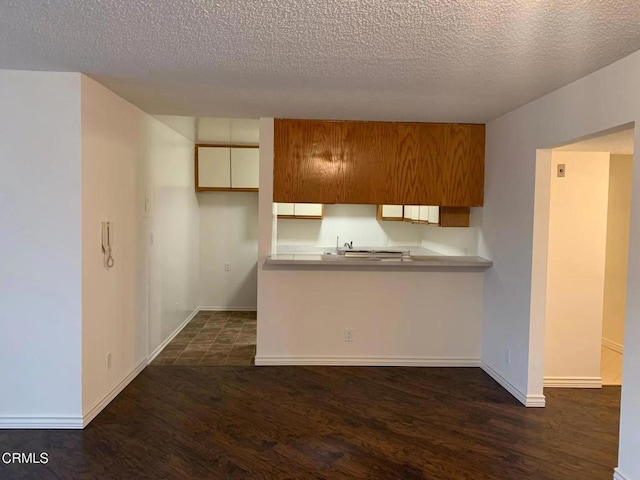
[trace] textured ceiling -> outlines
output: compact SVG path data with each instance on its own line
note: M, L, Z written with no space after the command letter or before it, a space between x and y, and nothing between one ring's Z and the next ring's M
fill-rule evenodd
M636 0L448 0L0 0L0 68L75 71L87 73L150 113L167 115L257 117L263 116L484 122L600 68L640 48L640 2Z
M608 152L612 154L621 154L632 155L634 150L634 128L624 130L597 136L596 136L556 148L556 150L565 151Z

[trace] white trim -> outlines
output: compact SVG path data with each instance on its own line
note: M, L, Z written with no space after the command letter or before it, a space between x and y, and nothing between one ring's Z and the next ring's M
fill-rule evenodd
M143 360L136 368L113 388L103 399L99 401L83 415L81 428L86 427L109 403L144 369L147 365L147 361Z
M8 416L4 417L0 417L0 429L83 429L83 421L82 416L57 416L49 417L27 416Z
M484 371L526 407L545 407L546 400L544 395L527 395L505 378L492 367L483 361L480 366Z
M614 470L613 480L631 480L631 478L620 470L617 466Z
M544 377L544 387L549 388L602 388L602 377Z
M315 365L338 366L412 366L439 367L480 367L480 359L474 358L449 358L427 357L352 357L330 356L256 356L255 361L255 365Z
M150 364L161 352L180 332L197 314L200 310L199 306L178 326L174 332L167 337L152 353L148 355L147 364Z
M621 354L625 353L624 352L624 346L621 344L613 341L609 339L603 337L602 342L603 346L608 348Z
M197 311L257 311L257 307L253 306L200 306Z

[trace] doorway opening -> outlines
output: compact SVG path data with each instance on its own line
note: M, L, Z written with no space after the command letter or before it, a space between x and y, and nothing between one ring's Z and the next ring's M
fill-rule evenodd
M171 278L173 271L188 263L190 271L194 272L192 284L179 286L181 290L196 298L195 308L186 314L178 311L180 291L163 291L163 281L151 292L150 305L152 332L151 350L152 366L254 366L257 343L257 277L258 243L259 149L259 119L157 116L156 118L188 138L193 148L193 172L188 178L184 178L179 197L175 192L156 192L160 226L174 235L187 235L195 237L195 255L189 257L173 255L169 243L164 255L152 256L152 267L159 268L161 279ZM177 203L186 201L181 197L188 197L195 213L195 231L180 231L180 218L170 217ZM172 237L159 235L154 247L164 247L162 240Z
M546 248L545 269L544 346L544 387L579 388L600 388L604 385L621 385L626 302L634 131L633 125L627 125L546 151L538 156L540 177L536 179L536 210L542 205L538 198L545 198L548 211L546 226Z

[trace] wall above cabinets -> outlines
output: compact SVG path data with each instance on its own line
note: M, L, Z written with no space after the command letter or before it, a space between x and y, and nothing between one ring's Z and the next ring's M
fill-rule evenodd
M485 125L300 120L276 119L274 125L274 201L290 203L301 202L360 204L415 205L437 205L456 207L481 206L483 202Z
M196 191L258 191L259 177L259 146L235 145L195 144L195 185Z

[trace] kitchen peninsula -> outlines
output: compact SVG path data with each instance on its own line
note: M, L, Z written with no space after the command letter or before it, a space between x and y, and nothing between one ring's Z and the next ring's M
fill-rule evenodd
M337 122L261 119L260 160L257 365L354 365L479 366L481 357L483 277L491 269L492 261L475 256L480 240L474 224L482 220L484 153L484 125L409 124L365 122ZM375 216L380 205L410 205L441 206L439 218L422 220L419 211L411 218L388 219ZM278 217L278 203L313 203L325 205L316 218ZM410 254L388 258L336 255L336 235L340 235L339 251L348 242L353 250L410 250ZM463 213L448 228L447 207Z

